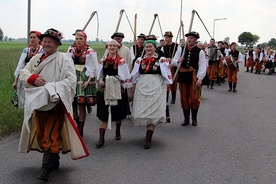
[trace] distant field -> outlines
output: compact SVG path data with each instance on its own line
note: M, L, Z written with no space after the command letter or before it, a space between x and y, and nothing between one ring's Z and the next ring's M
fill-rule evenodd
M0 102L1 100L0 107L0 138L7 135L20 130L21 128L23 117L23 110L17 108L13 106L11 102L11 98L13 93L12 84L14 82L14 78L13 74L18 62L19 57L20 57L22 50L26 47L26 43L16 42L0 42ZM97 52L99 61L105 51L104 44L100 43L98 44L89 44ZM60 52L66 52L70 44L64 44L58 48Z

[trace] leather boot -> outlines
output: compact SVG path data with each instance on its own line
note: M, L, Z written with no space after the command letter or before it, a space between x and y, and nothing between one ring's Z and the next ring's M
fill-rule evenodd
M180 125L182 126L186 126L190 124L190 108L189 110L185 110L183 109L184 118L184 122Z
M105 129L104 128L100 128L99 130L99 134L100 134L98 143L96 145L97 148L102 148L100 147L104 146L105 140L104 139L105 133Z
M210 89L214 89L213 88L215 81L213 80L212 79Z
M237 92L236 87L237 83L233 83L233 92Z
M172 97L171 104L175 104L176 92L172 92Z
M83 132L84 124L86 123L82 122L79 122L77 127L79 132L81 136L82 138L83 136Z
M232 91L232 84L233 83L229 82L229 90L227 91Z
M38 179L45 181L48 181L50 174L56 167L56 159L58 155L58 153L52 153L48 151L44 151L42 163L42 172L37 176L37 180Z
M219 76L217 82L218 82L218 86L221 86L221 78Z
M166 122L168 123L172 122L170 120L170 116L169 105L166 105Z
M153 131L151 130L147 130L146 135L144 149L149 149L151 146L151 141L153 133Z
M121 121L120 123L116 122L116 129L115 136L115 140L120 140L121 138L120 130L121 126Z
M193 109L191 110L192 112L192 124L193 126L197 126L197 117L198 109Z

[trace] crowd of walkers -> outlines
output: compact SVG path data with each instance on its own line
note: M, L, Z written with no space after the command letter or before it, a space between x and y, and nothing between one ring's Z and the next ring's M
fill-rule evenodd
M68 49L66 53L59 52L57 48L61 45L62 33L52 28L47 30L42 34L36 30L29 33L30 44L22 53L14 74L15 80L12 86L17 90L20 108L24 108L24 118L18 152L27 153L32 150L43 152L42 170L37 179L48 181L50 173L59 167L59 152L65 153L70 152L72 159L79 159L90 155L83 141L85 130L86 114L92 112L92 107L96 109L96 115L99 120L99 138L95 148L102 148L105 144L106 129L111 129L111 124L115 121L115 140L119 141L121 137L121 131L122 121L129 115L135 126L141 125L146 127L146 134L143 149L151 148L153 134L158 123L170 123L169 97L171 97L170 105L175 104L176 96L180 95L180 102L184 117L181 126L188 126L192 119L192 126L198 126L197 118L200 105L200 99L202 84L213 90L215 82L220 85L228 80L229 86L229 91L237 92L237 73L239 69L239 65L245 58L247 71L258 73L262 70L269 69L269 74L274 73L274 56L270 49L264 54L257 49L253 52L250 46L244 57L236 48L235 41L229 45L225 42L219 41L217 47L213 38L206 47L197 41L200 37L199 33L193 31L185 34L186 40L181 40L179 44L172 41L173 35L171 31L166 31L158 47L155 35L146 35L142 33L137 36L136 44L129 48L123 45L124 33L116 32L111 35L111 39L106 45L106 50L101 59L98 60L96 51L87 44L87 35L84 30L77 29L73 34L76 40Z

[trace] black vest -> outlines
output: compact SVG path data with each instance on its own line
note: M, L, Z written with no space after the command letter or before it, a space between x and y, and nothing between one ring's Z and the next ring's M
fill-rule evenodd
M169 58L173 58L177 50L178 44L175 44L174 41L171 45L167 45L163 46L164 53L164 57ZM175 46L175 50L174 52L174 48Z
M190 66L196 70L197 71L199 67L198 63L199 61L199 54L201 50L201 49L196 46L189 51L187 47L186 49L183 61L182 60L181 67L189 70ZM178 81L179 82L181 83L192 84L193 76L193 72L179 72ZM183 46L181 54L182 53L183 53L184 48Z

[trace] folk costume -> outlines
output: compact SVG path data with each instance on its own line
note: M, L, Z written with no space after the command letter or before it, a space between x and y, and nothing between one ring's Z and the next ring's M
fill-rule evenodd
M135 62L137 58L141 57L142 54L144 49L144 45L142 44L135 43L137 44L135 45L134 45L130 48L130 52L132 61L132 69L134 66ZM139 39L145 40L146 38L146 37L142 32L141 34L136 37L138 37L138 41L137 42L139 42Z
M208 57L208 65L207 72L210 83L210 89L213 89L214 84L216 79L217 79L218 75L219 63L220 52L216 45L210 45L210 46L206 48L206 53ZM218 85L220 85L220 81L222 80L218 80Z
M246 54L246 72L249 72L249 68L250 68L250 72L252 73L254 68L253 53L253 49L252 51L253 47L254 46L249 46L249 49Z
M40 152L44 152L42 166L42 172L37 178L46 181L48 180L50 172L59 167L59 150L63 153L67 153L71 151L71 158L75 160L88 156L89 154L77 130L72 115L72 101L75 94L76 80L76 75L72 59L66 54L55 51L52 55L39 54L35 55L25 67L20 72L19 78L24 85L26 98L24 112L24 118L18 151L22 153L27 153L32 150L36 150ZM62 37L60 32L54 29L48 29L45 33L41 35L41 40L45 37L49 37L61 44L60 40ZM41 76L46 82L46 84L41 86L36 86L35 83Z
M120 44L120 48L118 52L120 56L124 59L127 64L128 68L131 73L132 69L132 60L130 52L130 49L121 43L118 44ZM115 37L119 37L124 38L124 34L119 32L115 32L111 37L113 39ZM106 57L108 53L108 52L109 51L105 50L103 57Z
M98 81L101 80L105 82L105 86L98 89L97 96L97 117L102 121L107 123L107 128L111 130L111 121L121 121L126 118L128 110L128 99L127 88L132 88L132 82L127 63L118 53L115 58L108 55L102 58L99 65L99 72L97 78ZM99 129L100 136L99 141L96 146L99 148L104 145L104 139L105 131L104 127ZM116 132L115 137L116 141L121 139L120 133L120 129L121 123L119 124L116 123Z
M192 113L192 125L195 126L197 125L197 116L200 105L201 88L196 85L197 80L203 80L206 74L206 60L204 51L196 46L192 47L187 46L186 48L184 57L179 70L178 79L179 84L180 96L181 108L183 109L184 117L184 123L180 124L183 126L189 125L190 121L190 110ZM184 49L178 50L174 57L172 62L174 66L178 66L178 62L181 56ZM190 32L185 35L186 37L191 36L195 37L197 39L199 38L199 34L196 32Z
M255 74L260 74L262 68L262 64L264 56L263 51L262 53L258 47L256 50L256 51L253 52L253 59L255 63Z
M274 59L274 54L273 50L269 50L271 51L268 51L268 55L266 56L266 60L265 69L268 69L269 70L268 75L272 74L273 72L274 74L275 66L274 61L275 57Z
M17 86L16 91L18 98L18 105L16 105L20 108L24 108L25 99L25 95L24 90L22 83L18 79L21 68L22 69L25 67L32 57L36 55L44 52L42 46L43 45L37 45L39 46L35 49L33 48L31 44L29 46L25 48L22 52L16 68L14 74L15 77L17 81ZM36 33L38 37L42 34L41 33L37 31L31 31L30 34L32 33Z
M92 110L91 106L95 106L96 102L96 96L97 92L96 85L96 79L98 70L98 66L97 53L91 48L85 42L82 48L79 50L76 44L73 45L68 48L67 53L72 59L73 59L77 77L76 95L75 95L73 103L76 109L75 111L77 111L77 105L86 105ZM80 121L78 117L74 117L77 124L78 125L78 129L81 135L82 137L83 135L83 130L85 122L85 119ZM88 82L89 76L91 79L88 85L85 89L83 89L83 85L87 80ZM84 32L80 32L76 34L83 34L86 39L86 35Z
M227 91L232 91L233 88L233 92L237 92L236 88L238 80L237 76L238 70L239 72L239 67L238 63L241 63L243 60L243 56L238 50L234 49L231 48L231 51L230 50L228 57L229 55L233 63L231 67L228 68L228 78L229 90ZM235 44L236 43L231 43L231 47Z
M131 74L133 82L135 85L134 97L133 106L133 121L136 126L140 125L145 126L154 126L161 122L166 122L166 116L165 112L166 108L166 88L167 84L172 84L172 77L171 72L169 66L169 61L164 57L160 57L156 52L151 58L147 54L143 57L138 58L135 63L134 68ZM149 150L151 143L151 139L153 134L153 130L148 129L146 135L145 143L144 148ZM156 49L156 44L154 40L149 40L145 43L152 43Z

